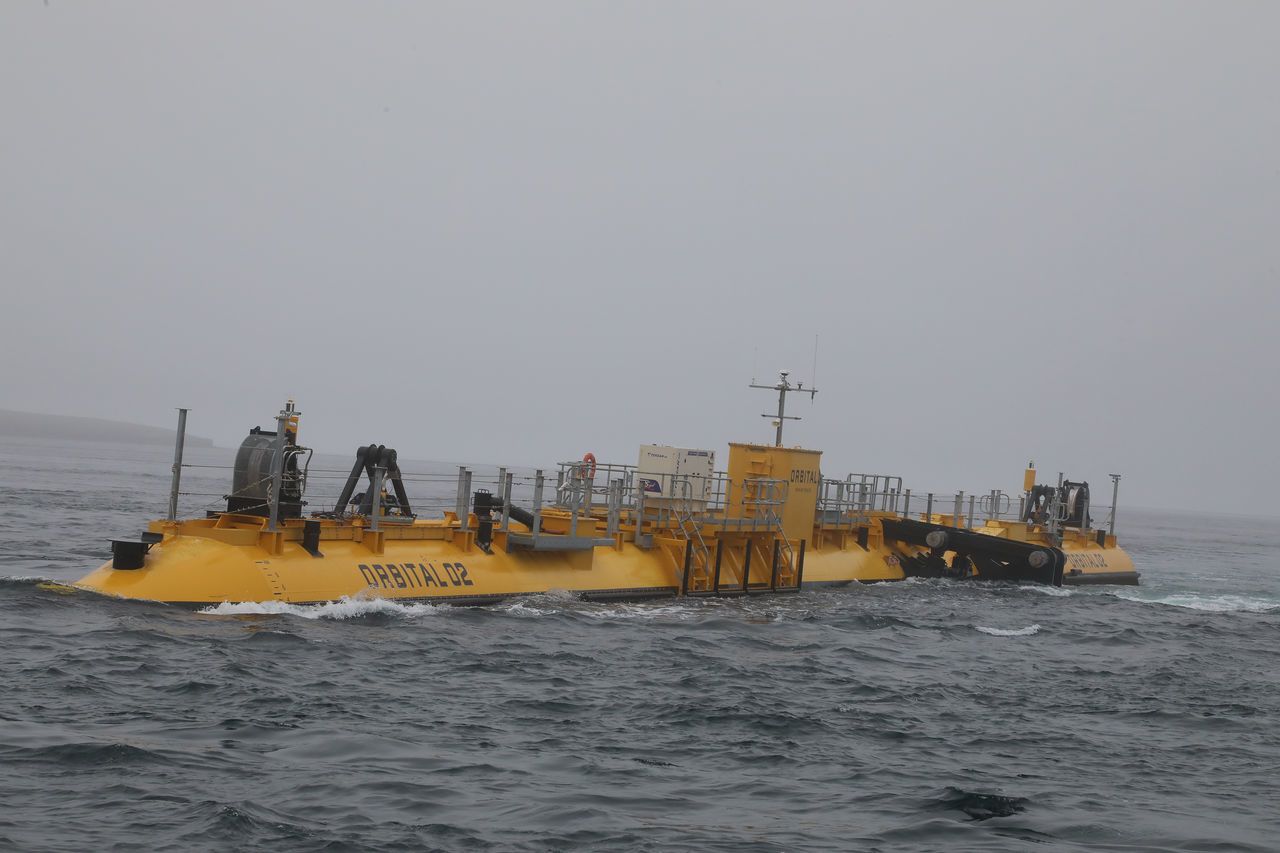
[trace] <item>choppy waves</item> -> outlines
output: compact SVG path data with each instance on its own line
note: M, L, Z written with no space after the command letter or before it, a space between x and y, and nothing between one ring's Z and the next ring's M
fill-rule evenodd
M198 611L106 598L62 587L99 559L107 537L130 529L163 494L164 480L140 473L134 482L52 483L41 507L75 503L74 530L19 507L0 526L0 701L0 849L297 850L513 849L738 850L1274 849L1274 768L1280 765L1280 688L1273 672L1280 653L1280 553L1276 525L1235 523L1229 535L1186 527L1189 520L1128 514L1124 537L1144 575L1142 588L1052 588L929 580L757 598L598 604L561 594L523 597L477 609L356 597L312 606L229 602Z
M1195 610L1088 589L1048 596L1020 587L929 582L746 599L591 604L566 596L530 596L483 608L457 608L356 598L319 605L223 604L197 612L57 591L28 580L0 583L0 639L10 651L0 671L14 689L0 696L0 796L20 816L0 826L0 847L80 849L136 837L151 849L277 848L282 850L439 848L804 849L1026 849L1027 844L1265 848L1271 813L1256 794L1280 755L1271 729L1280 701L1267 667L1280 646L1280 632L1269 613ZM1123 802L1099 793L1099 784L1129 791ZM1231 802L1231 820L1202 815Z

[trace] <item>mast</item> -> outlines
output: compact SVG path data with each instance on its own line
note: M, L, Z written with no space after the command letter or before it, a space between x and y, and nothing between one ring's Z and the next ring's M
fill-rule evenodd
M761 389L778 391L778 409L776 415L765 413L760 416L773 419L776 427L775 446L781 447L783 438L783 428L785 420L799 420L803 418L785 414L785 408L786 394L790 391L805 392L810 393L811 401L818 390L815 386L808 389L803 388L803 382L799 381L794 385L788 381L790 371L782 370L780 374L780 382L772 386L757 384L753 381L748 387Z

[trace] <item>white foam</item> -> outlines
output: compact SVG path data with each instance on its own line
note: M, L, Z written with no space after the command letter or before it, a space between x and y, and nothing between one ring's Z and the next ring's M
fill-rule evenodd
M1275 611L1280 611L1280 600L1249 596L1226 594L1188 593L1174 594L1152 598L1129 592L1112 592L1114 596L1130 601L1142 603L1153 603L1208 612L1242 612L1261 613Z
M558 610L551 608L542 608L536 607L522 601L517 600L504 603L493 609L520 617L537 617L557 614Z
M554 590L552 594L544 594L506 601L493 607L494 611L520 618L535 618L563 614L600 621L613 620L677 620L681 621L698 618L698 610L687 605L677 604L659 605L621 602L607 603L584 602L571 593L556 594ZM701 602L708 605L714 602Z
M1004 629L981 626L974 626L977 631L991 635L1004 637L1021 636L1029 636L1037 634L1041 629L1040 624L1034 624L1024 628L1016 629Z
M619 603L596 610L583 610L582 615L599 620L609 620L613 619L626 620L659 620L666 619L684 621L698 618L698 611L691 607L683 605L644 605Z
M328 619L341 620L379 614L389 614L408 617L414 617L440 612L441 607L425 603L405 604L382 598L357 598L343 597L338 600L315 605L300 605L277 601L255 602L226 602L199 610L202 614L229 616L236 615L290 615L308 619Z
M1076 594L1073 590L1062 587L1058 587L1036 584L1038 585L1029 585L1022 587L1040 594L1056 597L1066 597Z

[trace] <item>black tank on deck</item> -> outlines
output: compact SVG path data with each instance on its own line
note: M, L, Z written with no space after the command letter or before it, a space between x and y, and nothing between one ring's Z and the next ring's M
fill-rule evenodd
M236 455L232 481L232 493L227 496L227 512L268 517L270 513L272 479L275 465L278 433L255 427L243 441ZM299 457L308 450L296 445L292 433L286 432L284 450L284 462L279 509L280 518L293 518L302 516L304 475L299 466Z

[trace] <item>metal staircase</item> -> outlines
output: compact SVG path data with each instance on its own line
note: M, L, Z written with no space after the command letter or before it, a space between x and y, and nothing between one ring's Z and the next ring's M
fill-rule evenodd
M673 530L678 539L685 542L689 557L681 567L681 573L688 572L691 576L682 578L682 589L703 589L708 587L710 583L711 554L702 534L702 526L697 517L692 496L692 484L686 479L681 479L679 490L680 494L672 503L672 518L675 523Z
M780 544L780 552L778 566L778 574L782 573L784 567L789 575L794 576L796 563L794 550L783 529L781 519L776 513L771 511L770 516L772 527Z
M743 485L747 496L743 501L754 506L756 515L762 520L764 528L773 532L779 551L777 564L773 571L776 575L786 574L794 578L797 564L794 550L785 532L778 508L785 505L787 485L786 481L762 478L754 478ZM776 576L771 581L770 586L776 586Z

